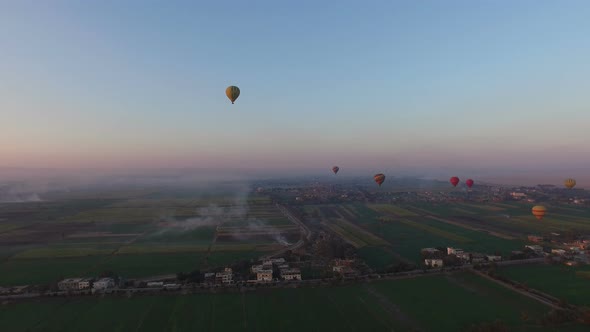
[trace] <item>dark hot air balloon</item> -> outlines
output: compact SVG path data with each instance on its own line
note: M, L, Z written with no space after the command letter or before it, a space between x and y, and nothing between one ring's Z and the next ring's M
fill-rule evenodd
M383 183L385 179L385 175L380 173L375 175L374 176L374 180L380 187L382 183Z
M458 177L455 176L450 178L450 182L455 188L459 182L460 181Z
M465 182L465 183L469 189L470 188L473 186L474 182L472 179L467 179Z
M337 174L339 170L339 167L338 166L334 166L333 168L332 166L332 172L333 170L334 174Z
M230 86L226 88L226 95L230 100L232 103L233 105L235 101L239 96L240 94L240 89L236 86Z

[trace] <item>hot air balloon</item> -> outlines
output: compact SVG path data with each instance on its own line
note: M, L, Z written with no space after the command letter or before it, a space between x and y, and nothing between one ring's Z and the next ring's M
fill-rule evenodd
M575 188L576 183L575 179L569 178L564 181L565 188L572 189L574 186Z
M333 174L337 174L339 170L339 167L338 166L334 166L332 169L332 171L335 173Z
M374 176L374 180L380 187L382 183L383 183L385 179L385 175L380 173L375 175Z
M233 105L235 101L239 96L240 94L240 89L236 86L230 86L226 88L226 95L231 101Z
M544 216L545 215L547 210L546 209L544 206L534 206L532 209L532 214L539 220L541 220Z
M465 182L465 183L469 189L470 188L473 186L474 182L472 179L467 179Z
M459 182L460 181L458 177L455 176L450 178L450 182L455 188Z

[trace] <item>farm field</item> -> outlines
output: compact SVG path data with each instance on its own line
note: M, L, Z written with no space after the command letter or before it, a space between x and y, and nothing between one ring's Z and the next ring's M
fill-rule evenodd
M432 276L398 280L382 281L339 287L259 290L255 292L237 293L202 294L182 296L149 296L60 299L43 299L0 306L0 320L9 331L151 331L299 331L303 330L320 331L334 330L359 331L382 331L419 329L423 331L459 331L477 322L501 320L513 331L559 331L565 328L569 331L583 331L583 327L570 325L557 328L544 328L537 322L549 309L535 302L469 273L462 273L443 276ZM525 324L520 319L522 312L526 312L530 318ZM461 316L456 315L457 308L463 308ZM445 298L445 305L441 305L440 298Z
M90 276L110 269L126 278L141 277L218 267L238 260L255 258L280 249L287 243L296 243L300 238L299 228L293 225L271 202L267 196L227 192L206 194L189 190L165 191L145 190L90 192L61 193L50 196L50 200L39 202L0 204L0 285L56 282L60 277Z
M502 267L498 269L498 273L503 276L518 282L526 284L529 287L545 292L559 299L563 299L572 304L586 306L590 307L590 266L571 267L563 265L531 265L527 266L516 266Z

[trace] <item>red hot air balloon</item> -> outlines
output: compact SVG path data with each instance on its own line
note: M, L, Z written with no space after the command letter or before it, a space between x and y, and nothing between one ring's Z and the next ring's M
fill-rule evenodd
M459 182L460 181L458 177L455 176L450 178L450 182L455 188Z
M337 174L339 170L339 167L338 166L334 166L332 169L332 171L335 173L333 174Z
M383 183L385 179L385 175L380 173L375 175L374 176L374 180L380 187L382 183Z
M465 183L469 189L470 188L473 186L474 182L472 179L467 179L465 182Z

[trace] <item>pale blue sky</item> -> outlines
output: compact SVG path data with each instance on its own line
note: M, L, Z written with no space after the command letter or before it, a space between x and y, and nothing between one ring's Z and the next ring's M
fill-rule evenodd
M0 166L83 167L213 167L233 166L264 168L341 166L371 170L445 167L470 169L587 168L590 160L590 1L329 1L237 1L0 1L0 6ZM243 93L233 106L224 95L226 85L238 85Z

